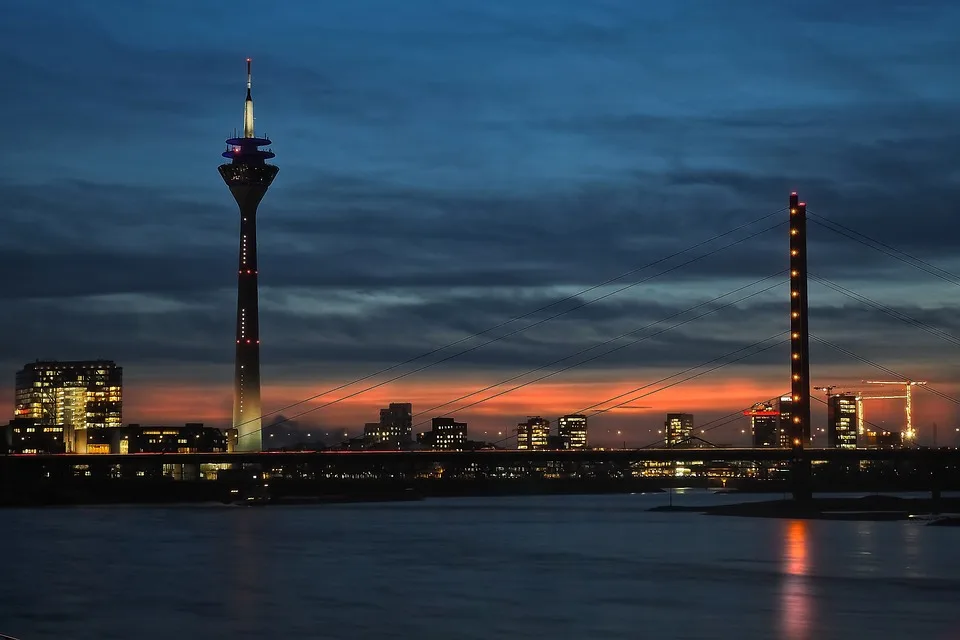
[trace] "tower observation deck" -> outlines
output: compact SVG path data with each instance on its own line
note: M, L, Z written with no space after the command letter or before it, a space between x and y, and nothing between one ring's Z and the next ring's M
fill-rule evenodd
M256 220L258 206L278 172L278 167L265 163L276 155L272 152L260 148L272 144L268 138L256 136L254 130L253 101L251 94L251 60L247 58L247 90L244 112L243 136L226 139L227 150L221 154L231 162L219 166L219 172L237 202L240 213L240 228L233 416L233 425L238 431L237 451L261 451L260 345L258 299L258 274Z

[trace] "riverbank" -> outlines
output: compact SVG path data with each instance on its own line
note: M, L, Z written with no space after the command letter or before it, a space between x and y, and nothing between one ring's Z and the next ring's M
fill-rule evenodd
M929 498L907 498L884 495L870 495L856 498L821 497L806 501L782 500L750 502L711 506L682 506L666 505L650 508L650 512L689 512L713 515L765 518L878 521L906 520L915 515L938 513L960 513L960 498L955 497L945 498L935 501Z
M275 478L268 481L174 480L168 478L128 479L73 478L65 482L52 481L27 485L0 487L0 507L27 507L112 504L173 504L217 502L271 504L305 504L402 501L421 498L601 494L651 493L663 491L653 479L555 479L533 478L501 479L424 479L412 481L398 480L298 480Z

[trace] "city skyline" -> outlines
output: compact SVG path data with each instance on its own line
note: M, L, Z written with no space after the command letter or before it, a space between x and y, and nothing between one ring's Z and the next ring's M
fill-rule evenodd
M464 13L415 2L395 14L392 26L358 10L273 15L261 25L272 47L240 51L216 36L240 16L209 14L210 29L189 46L153 47L176 28L173 11L158 14L133 42L123 30L121 5L89 13L76 7L47 20L42 8L15 5L0 48L22 93L1 106L6 121L17 121L18 165L4 172L2 187L12 205L4 214L4 303L20 310L0 320L5 335L18 337L0 363L9 375L34 358L112 358L125 368L124 422L229 424L236 215L216 174L216 144L237 123L236 66L248 54L261 63L258 110L271 137L283 141L284 178L269 198L261 230L263 407L270 411L458 340L782 208L787 191L798 190L813 211L957 273L960 269L948 239L960 184L950 163L960 99L944 61L959 50L945 26L958 9L933 1L909 13L928 33L895 31L895 3L872 4L868 22L855 24L844 8L815 3L749 15L741 9L710 10L683 3L674 8L575 9L500 17L494 5ZM374 407L405 401L422 411L675 313L786 267L786 232L780 229L605 301L300 419L319 428L362 427ZM477 432L539 414L550 420L787 329L786 283L781 288L585 366L453 415ZM952 346L811 283L811 331L957 397L960 387ZM810 270L950 333L960 336L953 286L820 228L810 227ZM694 412L699 423L785 393L790 382L785 347L643 400L651 409L617 411L591 420L591 440L620 427L638 444L667 412ZM877 371L813 344L813 383L855 386ZM764 61L750 60L741 44L724 48L729 56L707 60L694 35L726 41L747 25L778 54ZM931 422L956 423L954 406L919 392L914 412L922 435ZM764 31L785 18L820 49L813 61L793 55L780 29ZM85 117L85 127L63 131L59 109L80 80L90 92L69 106ZM667 61L645 58L658 44L679 46L685 55ZM425 35L448 55L428 60L414 43ZM175 199L151 187L158 177L184 187ZM82 33L86 53L82 61L63 58ZM81 148L74 159L49 153L65 144ZM12 385L0 385L0 406L12 406ZM382 376L330 395L334 399L380 381ZM814 427L825 422L825 408L814 402ZM178 154L178 163L164 163L165 144ZM147 145L158 122L168 134ZM557 63L570 70L559 79L548 72ZM331 36L306 42L312 28ZM683 24L672 34L650 29Z

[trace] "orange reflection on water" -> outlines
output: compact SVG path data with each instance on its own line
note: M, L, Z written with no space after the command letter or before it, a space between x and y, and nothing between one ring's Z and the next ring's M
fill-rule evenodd
M781 598L782 637L791 640L799 640L812 637L813 601L812 585L809 580L810 562L810 547L809 524L804 520L791 520L786 523L782 561L784 580Z
M808 572L808 541L807 520L792 520L787 523L786 545L784 557L786 573L792 576L805 576Z

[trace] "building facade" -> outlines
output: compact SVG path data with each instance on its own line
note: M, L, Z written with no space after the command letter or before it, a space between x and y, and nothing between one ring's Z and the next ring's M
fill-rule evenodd
M387 446L393 448L401 448L409 446L413 442L412 431L412 403L392 403L386 408L380 409L380 422L366 423L364 427L364 439L368 444Z
M380 410L380 416L381 436L383 440L402 446L408 445L413 442L412 433L412 403L391 403L388 407Z
M779 398L778 404L779 418L779 448L790 448L794 446L795 434L796 429L793 426L792 415L793 417L793 401L791 396L786 395Z
M780 446L780 412L771 403L759 403L743 414L750 416L751 422L752 446L756 448L776 448Z
M543 450L549 448L550 424L549 420L544 419L538 416L529 417L527 421L518 423L517 428L517 448L523 450Z
M683 413L667 413L664 429L664 438L666 447L673 447L690 441L694 434L694 418L693 414Z
M60 454L67 452L67 444L65 436L65 429L63 425L47 424L32 418L16 418L0 431L3 441L0 445L0 450L14 454Z
M831 396L828 401L828 446L832 448L851 449L856 449L858 445L858 402L855 394L842 393Z
M38 424L62 426L67 450L71 451L74 431L92 428L114 428L122 426L122 368L108 360L88 361L37 361L26 365L16 374L15 397L15 418L34 419Z
M182 426L152 426L132 424L116 429L92 428L77 432L75 436L75 449L77 453L90 454L188 453L215 453L228 452L231 448L229 429L225 431L198 423L187 423Z
M569 449L582 449L587 448L587 416L579 414L570 414L562 417L558 419L558 434L562 443L562 448Z
M467 424L463 422L458 422L452 417L434 417L432 421L431 431L422 434L417 438L421 444L432 449L443 450L463 450L467 442Z

